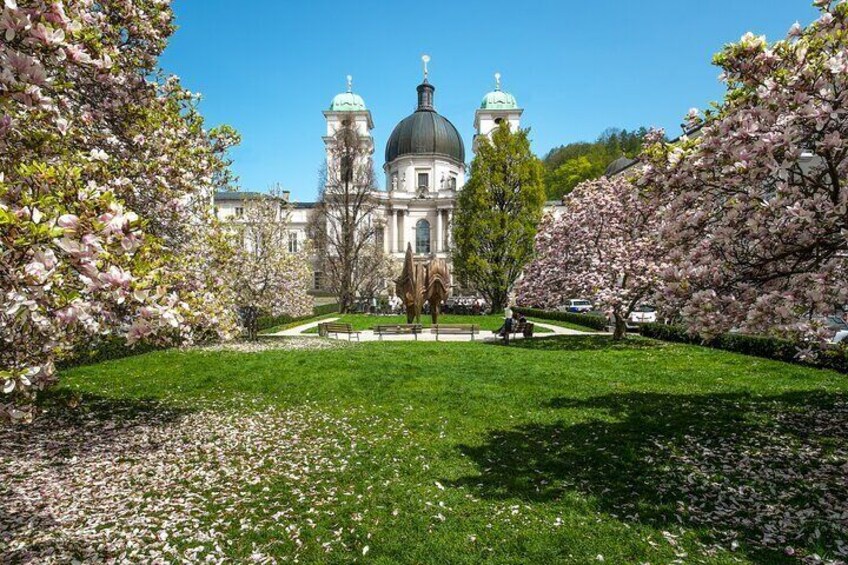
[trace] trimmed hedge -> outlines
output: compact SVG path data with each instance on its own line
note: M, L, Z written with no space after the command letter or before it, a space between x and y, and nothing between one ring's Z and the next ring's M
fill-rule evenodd
M260 316L257 321L258 331L261 331L282 325L286 325L295 322L329 314L335 313L339 311L339 303L333 303L314 307L312 314L306 316L296 317L286 315L276 316Z
M512 310L527 317L531 317L541 319L545 319L570 323L594 329L601 331L605 331L609 325L609 321L605 317L592 314L584 314L567 312L550 311L532 308L516 307Z
M733 333L724 334L710 340L704 340L697 336L689 334L684 327L654 323L641 325L640 331L643 336L664 341L692 344L769 359L831 369L848 374L848 350L842 347L826 348L813 348L814 355L799 359L798 354L800 347L794 342L780 338Z

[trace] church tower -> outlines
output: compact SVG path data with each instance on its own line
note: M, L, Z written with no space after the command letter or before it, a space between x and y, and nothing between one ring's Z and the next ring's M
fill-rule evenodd
M505 119L513 132L520 127L520 121L523 111L518 105L514 96L507 92L501 90L501 76L499 72L495 74L496 85L495 90L486 94L480 106L475 113L474 127L476 132L473 144L473 152L477 152L478 139L482 136L488 136Z
M330 150L333 137L340 127L348 120L352 120L363 142L366 146L369 154L373 153L374 149L371 131L374 127L371 113L367 108L362 97L354 93L352 87L352 77L347 75L347 91L339 94L334 97L328 110L323 112L327 126L326 133L323 138L327 152L327 158L331 159Z

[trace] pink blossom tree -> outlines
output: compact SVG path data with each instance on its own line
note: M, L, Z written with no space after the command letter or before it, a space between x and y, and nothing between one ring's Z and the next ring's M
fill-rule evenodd
M232 309L210 289L215 279L207 272L208 262L189 252L216 235L209 211L214 186L229 181L225 151L238 137L228 128L207 132L194 106L196 96L182 88L176 78L158 78L157 59L174 29L169 2L4 0L0 10L0 247L0 420L22 421L31 418L34 393L55 381L55 364L79 341L106 335L122 335L132 342L143 339L184 340L194 337L192 322L214 318L224 334L232 328ZM197 315L202 310L214 316Z
M646 151L646 165L640 186L651 186L672 196L662 227L663 242L669 250L669 264L664 273L663 296L668 306L694 331L707 338L736 327L744 332L813 337L819 329L815 318L848 301L848 79L848 3L818 0L822 16L805 29L795 24L786 39L771 44L749 33L714 57L729 89L724 102L705 115L698 135L670 145L656 138ZM701 125L701 118L695 110L689 116L691 126Z
M656 289L663 263L661 249L657 242L658 222L656 197L653 193L640 190L625 178L615 177L581 183L563 201L565 209L558 218L548 217L542 222L536 241L536 258L526 269L517 290L518 304L547 308L557 307L570 298L585 297L593 299L598 306L607 312L614 325L614 337L619 340L626 335L626 321L633 309L642 301L650 298Z
M291 207L280 191L273 190L267 195L252 194L241 202L242 214L231 219L227 226L232 237L235 250L229 263L229 284L235 296L235 301L240 311L242 322L249 339L257 339L257 320L260 315L303 317L312 314L314 305L313 299L308 293L312 278L312 270L307 246L294 250L289 249Z

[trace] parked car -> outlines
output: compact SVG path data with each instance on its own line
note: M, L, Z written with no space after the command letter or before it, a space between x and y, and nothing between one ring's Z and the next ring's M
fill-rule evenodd
M836 344L848 342L848 321L841 315L835 314L819 320L827 329L834 333L831 343Z
M563 312L584 313L591 311L593 307L592 303L590 301L583 299L572 299L566 300L565 304L559 307L559 310Z
M628 325L639 325L647 323L655 323L657 320L657 312L656 308L650 305L638 305L631 313L628 319Z

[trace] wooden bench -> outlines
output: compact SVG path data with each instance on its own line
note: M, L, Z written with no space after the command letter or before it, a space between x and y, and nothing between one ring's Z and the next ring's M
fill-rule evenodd
M396 324L394 325L377 325L373 327L374 333L382 340L383 335L400 335L411 334L415 336L415 340L417 341L417 337L424 327L420 324Z
M329 322L318 325L319 336L325 337L331 334L335 334L337 338L339 334L347 334L349 341L355 336L359 342L360 331L354 331L351 324L343 323L335 323Z
M479 325L469 324L445 325L441 325L435 325L431 327L431 332L436 335L436 340L438 341L440 335L471 335L472 342L479 331Z

